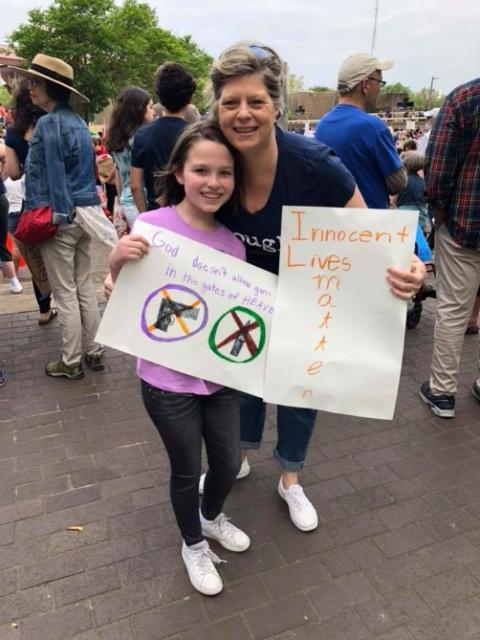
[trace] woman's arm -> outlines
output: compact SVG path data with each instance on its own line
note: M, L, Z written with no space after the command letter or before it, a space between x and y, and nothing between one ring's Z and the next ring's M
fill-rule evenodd
M6 170L7 176L14 180L20 179L22 175L22 171L18 157L15 151L11 148L7 146L6 149Z
M67 147L68 139L63 137L61 131L61 125L58 114L50 113L38 121L31 141L39 139L43 146L46 160L45 165L45 171L50 205L53 210L53 222L56 223L72 214L72 204L67 187L68 183L64 158L70 154L74 155L71 149Z
M120 176L120 173L117 167L115 167L115 184L117 192L117 193L119 200L122 192L122 188Z
M144 173L143 169L132 166L130 170L130 183L132 195L136 206L139 212L143 212L147 211L147 205L145 200L144 189Z
M366 204L361 193L357 186L356 185L354 193L350 200L345 204L345 208L366 208Z

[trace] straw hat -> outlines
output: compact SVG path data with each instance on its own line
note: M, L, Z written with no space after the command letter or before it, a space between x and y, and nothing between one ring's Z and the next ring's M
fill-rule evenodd
M9 69L14 70L20 75L28 78L33 77L38 77L50 81L67 89L82 102L89 102L89 99L78 91L73 86L74 72L71 66L60 59L42 54L37 54L33 59L28 69L14 66L8 66Z

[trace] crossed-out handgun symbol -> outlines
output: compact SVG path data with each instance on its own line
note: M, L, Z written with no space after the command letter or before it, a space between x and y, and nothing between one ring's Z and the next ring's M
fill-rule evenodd
M191 304L186 304L178 302L172 299L166 289L162 289L159 293L163 296L155 323L148 325L146 329L150 332L155 330L159 330L166 333L169 327L177 323L184 335L189 335L190 331L184 320L186 318L196 320L198 319L200 309L196 308L202 303L197 299Z

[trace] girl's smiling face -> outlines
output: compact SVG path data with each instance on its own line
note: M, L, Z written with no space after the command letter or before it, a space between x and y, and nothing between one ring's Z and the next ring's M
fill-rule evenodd
M194 217L210 216L213 220L214 215L231 197L235 186L234 171L234 161L227 147L220 143L204 139L193 144L189 150L183 167L175 173L176 180L183 185L186 195L178 207L189 216Z

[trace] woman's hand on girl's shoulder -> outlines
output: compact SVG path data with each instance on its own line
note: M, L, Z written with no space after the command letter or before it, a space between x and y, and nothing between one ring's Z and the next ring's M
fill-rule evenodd
M143 236L136 234L132 234L121 237L110 254L109 263L110 268L115 279L118 273L125 263L132 261L138 261L148 254L150 246L148 242Z
M391 267L387 268L387 281L390 287L391 292L397 297L401 299L407 300L413 297L420 289L426 277L426 268L423 262L417 256L413 256L409 270L405 271Z

